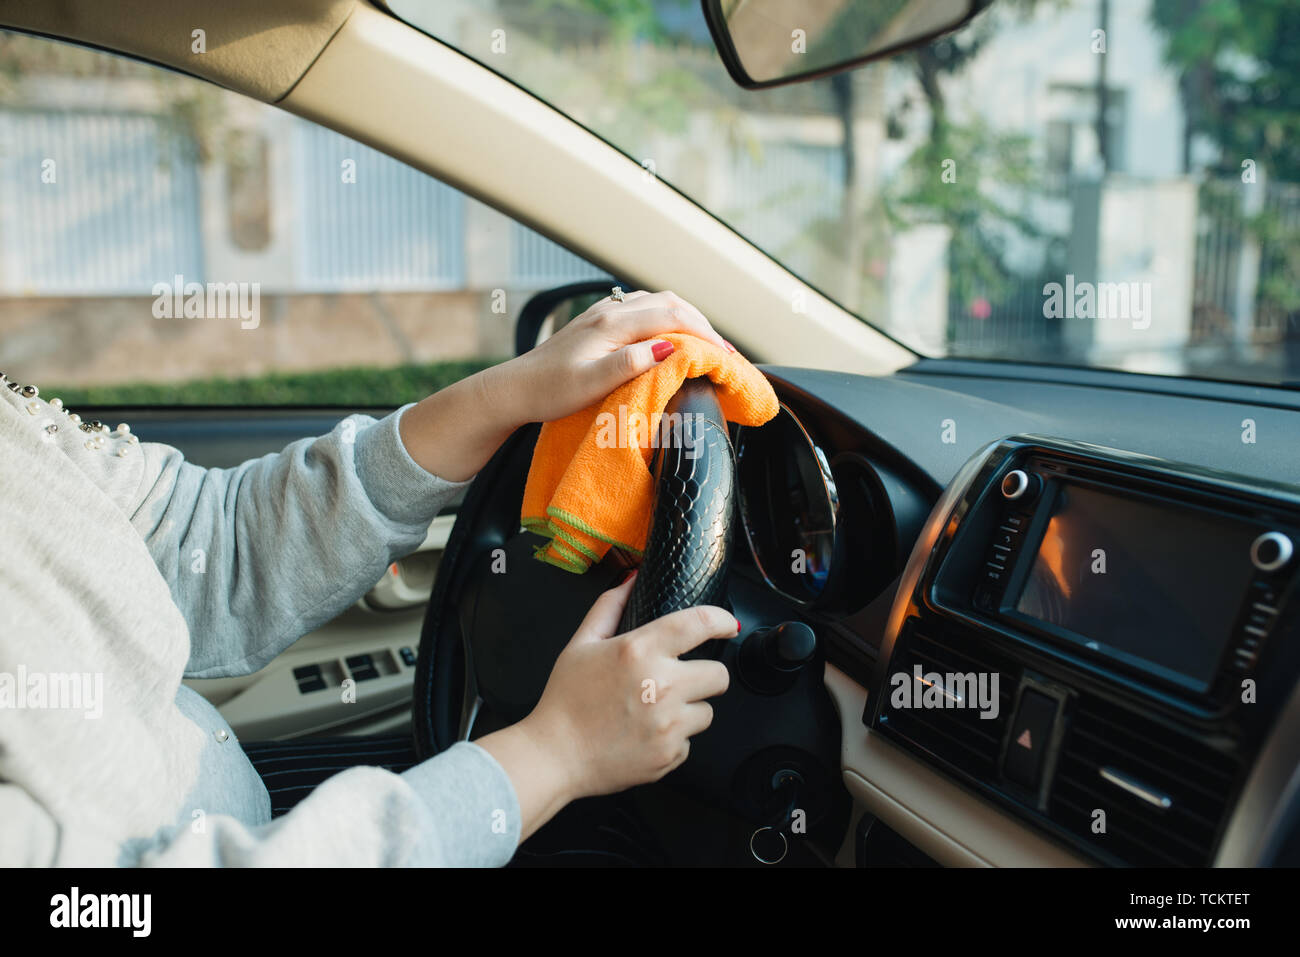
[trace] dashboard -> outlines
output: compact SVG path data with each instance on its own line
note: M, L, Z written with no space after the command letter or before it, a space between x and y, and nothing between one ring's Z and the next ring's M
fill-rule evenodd
M767 369L784 407L775 429L739 431L736 440L745 541L735 567L761 583L818 632L827 658L827 684L841 712L843 778L860 805L941 863L1062 863L1163 866L1291 862L1300 812L1300 513L1300 413L1270 391L1165 383L1145 394L1123 375L1084 372L1058 383L971 363L966 371L861 377L807 370Z

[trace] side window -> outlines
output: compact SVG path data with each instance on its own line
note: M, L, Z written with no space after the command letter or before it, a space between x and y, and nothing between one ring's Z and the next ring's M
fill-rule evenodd
M544 288L603 273L544 237L450 187L358 142L261 103L179 74L110 55L27 36L0 32L0 369L68 402L134 405L316 405L393 406L413 399L512 354L514 321L530 294Z

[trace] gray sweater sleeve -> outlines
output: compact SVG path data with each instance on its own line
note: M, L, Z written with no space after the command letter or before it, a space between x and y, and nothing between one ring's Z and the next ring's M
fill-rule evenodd
M252 825L225 814L208 814L159 831L144 847L117 856L117 863L165 867L336 866L502 866L512 858L520 836L519 810L511 782L494 758L476 744L463 742L399 775L376 767L355 767L330 777L289 813L266 824ZM0 862L6 866L103 865L100 835L86 832L81 819L59 821L21 786L0 780Z
M143 444L145 464L141 480L124 503L190 627L192 645L186 676L204 678L246 674L261 668L302 635L337 616L379 580L388 564L419 547L435 514L467 483L451 483L431 474L413 461L399 437L398 423L407 406L378 421L362 415L349 416L323 437L296 441L280 452L227 469L204 469L187 462L177 450L163 445Z
M399 775L380 768L354 767L328 778L290 812L266 825L251 828L230 817L209 816L201 833L185 827L160 849L143 854L140 863L146 866L429 866L492 867L505 865L514 854L520 835L518 806L511 783L494 757L474 743L463 742Z

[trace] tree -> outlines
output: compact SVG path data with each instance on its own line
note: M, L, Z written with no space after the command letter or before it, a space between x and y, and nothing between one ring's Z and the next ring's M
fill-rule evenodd
M928 137L907 160L902 176L883 196L884 212L897 229L917 220L943 223L950 228L949 270L954 294L975 291L985 297L997 299L1013 277L1003 261L1006 242L1012 234L1036 238L1044 235L1036 223L1017 209L1019 197L1039 191L1041 183L1030 137L998 130L981 118L959 123L950 117L945 86L978 58L1003 22L1012 17L1032 17L1041 0L1004 0L997 15L985 13L965 29L919 49L900 60L914 74L923 101L904 100L903 111L923 106L928 117ZM902 126L901 117L893 116L890 125Z
M1184 168L1190 173L1193 136L1202 135L1221 150L1221 169L1239 172L1242 159L1253 159L1271 178L1300 183L1300 70L1300 3L1288 0L1155 0L1152 9L1153 24L1166 35L1165 60L1179 72L1179 85L1187 123L1184 147Z
M1179 72L1179 88L1186 119L1183 153L1184 171L1191 172L1194 137L1202 136L1219 150L1214 170L1224 176L1241 177L1244 161L1251 161L1274 198L1279 188L1293 191L1300 180L1300 22L1300 3L1288 0L1155 0L1151 14L1154 25L1165 34L1165 60ZM1300 263L1300 234L1291 218L1282 215L1274 202L1266 202L1263 211L1244 224L1261 248L1261 265L1255 313L1279 325L1286 344L1288 377L1300 374L1300 294L1294 278Z

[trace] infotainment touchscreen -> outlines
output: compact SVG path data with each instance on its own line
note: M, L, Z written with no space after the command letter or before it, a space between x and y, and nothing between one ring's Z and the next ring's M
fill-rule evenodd
M1143 666L1181 684L1203 691L1211 685L1252 574L1248 551L1255 531L1228 519L1186 507L1129 497L1066 482L1057 487L1049 521L1014 610L1053 627L1052 631L1102 653Z

